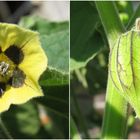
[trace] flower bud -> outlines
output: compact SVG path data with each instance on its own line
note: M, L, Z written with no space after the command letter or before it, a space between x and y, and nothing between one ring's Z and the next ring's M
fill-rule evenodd
M110 53L109 64L109 73L112 81L119 92L130 104L134 109L136 113L137 117L139 117L140 119L140 19L137 19L136 22L136 27L125 33L120 36L117 40L115 44Z

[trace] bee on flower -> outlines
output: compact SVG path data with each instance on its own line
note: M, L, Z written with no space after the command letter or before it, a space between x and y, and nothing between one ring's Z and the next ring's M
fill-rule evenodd
M0 112L7 111L11 104L20 104L24 103L34 97L43 96L43 94L41 88L38 83L39 78L46 68L47 66L47 58L40 44L39 37L38 33L30 30L25 29L13 24L1 23L0 24Z

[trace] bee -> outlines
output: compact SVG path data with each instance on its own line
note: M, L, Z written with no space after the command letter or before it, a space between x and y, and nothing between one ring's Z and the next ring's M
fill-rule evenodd
M18 68L15 68L14 72L13 70L13 74L9 81L9 83L12 87L17 88L21 87L24 83L26 76L23 71Z
M9 85L15 88L19 88L19 87L23 86L26 76L23 71L18 68L15 68L14 72L13 70L13 75L12 76L7 83L5 82L0 82L0 97L3 95L6 90L6 86ZM5 70L1 71L5 73L6 71L6 69L3 69Z
M4 54L7 57L13 62L15 66L14 66L11 68L10 64L9 64L5 62L4 61L0 62L0 97L2 96L7 89L8 85L9 85L14 88L18 88L23 86L24 84L29 87L33 89L34 90L32 87L33 86L28 85L28 83L25 83L25 80L26 76L24 72L19 68L18 67L18 66L22 61L24 57L24 55L22 51L22 47L23 49L25 45L23 45L23 46L19 48L15 45L11 45L6 51L2 52L0 48L0 53Z
M12 69L12 73L9 74L10 76L10 80L9 78L8 83L9 84L13 87L16 88L21 87L24 83L25 78L26 76L23 71L18 68L18 64L20 64L23 59L24 56L22 50L15 45L11 45L4 53L16 66L13 71ZM9 66L10 65L6 65L3 64L2 67L3 65L5 66L2 71L1 73L3 74L7 73L8 75L7 71ZM1 72L1 68L0 66L0 70Z

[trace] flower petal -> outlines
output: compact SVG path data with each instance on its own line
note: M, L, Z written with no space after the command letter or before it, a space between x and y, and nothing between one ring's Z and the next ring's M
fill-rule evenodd
M23 59L22 63L19 64L19 68L23 70L25 73L26 74L31 76L29 77L33 79L32 80L38 81L38 80L40 76L45 70L47 66L47 58L40 44L38 35L37 35L33 37L25 46L22 50L24 55L24 59Z
M19 26L12 24L0 23L0 39L1 37L0 44L0 48L2 45L2 51L4 51L10 47L11 45L15 45L19 48L22 48L23 53L24 57L23 60L19 66L25 73L29 75L36 81L38 81L39 78L43 71L46 69L47 65L47 58L42 48L41 47L39 40L38 33L36 32L21 28L19 28Z
M46 68L47 66L47 58L40 44L38 33L25 29L13 24L1 23L0 24L0 46L2 51L17 67L23 71L26 76L23 86L16 88L9 86L8 88L0 98L0 112L2 112L8 109L11 104L20 104L24 103L34 97L43 96L43 94L40 87L38 83L38 80L40 76ZM23 55L22 59L18 58ZM16 59L20 59L17 62ZM17 50L18 47L20 51ZM21 51L23 52L21 54L20 50ZM17 57L14 56L19 56Z
M38 83L35 83L28 78L26 78L25 81L25 83L22 87L18 88L9 87L9 88L3 95L0 99L0 112L2 112L9 109L10 105L13 104L21 104L26 102L32 98L35 97L43 96L42 92L39 86L38 85L37 87Z
M31 37L35 35L38 33L25 29L21 28L18 26L14 24L0 23L0 46L2 49L2 51L4 51L12 45L15 44L13 45L17 45L17 47L21 47L29 40L31 39L29 38L33 38Z

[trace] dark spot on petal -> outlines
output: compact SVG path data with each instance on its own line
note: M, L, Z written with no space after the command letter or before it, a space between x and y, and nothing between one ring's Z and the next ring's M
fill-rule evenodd
M4 52L6 56L10 59L16 64L17 64L17 65L21 63L24 57L24 55L21 49L16 46L17 45L13 45L11 46Z
M6 89L6 84L1 82L0 83L0 98L4 93L4 92Z
M12 87L17 88L21 87L24 83L26 76L23 71L18 68L17 68L13 71L13 75L10 79L8 83L8 85L9 83Z

